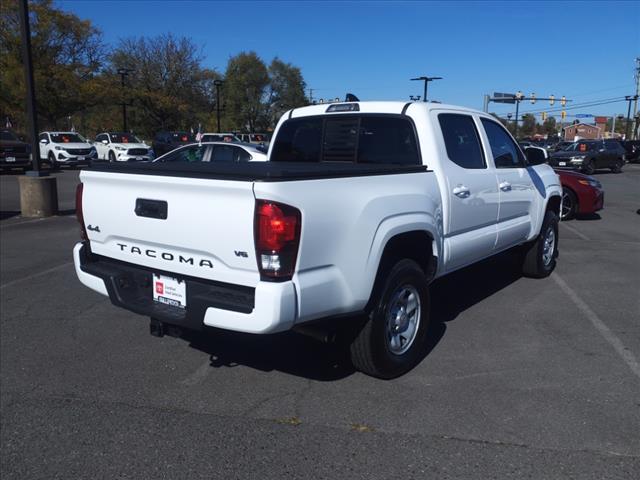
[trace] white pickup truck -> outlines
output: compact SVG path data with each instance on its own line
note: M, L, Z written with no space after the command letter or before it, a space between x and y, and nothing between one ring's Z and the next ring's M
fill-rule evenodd
M200 330L210 327L262 334L294 329L309 332L331 326L357 325L350 344L352 362L362 372L382 378L393 378L409 370L423 357L429 319L429 283L434 279L515 246L521 246L524 274L534 277L547 277L555 267L558 244L558 222L562 190L558 177L542 158L526 158L512 137L493 117L481 112L443 104L384 102L356 102L304 107L287 112L276 127L267 162L234 164L176 162L95 166L81 173L77 194L77 212L84 240L73 249L76 271L81 283L109 297L115 305L151 317L151 331L158 336L175 327Z

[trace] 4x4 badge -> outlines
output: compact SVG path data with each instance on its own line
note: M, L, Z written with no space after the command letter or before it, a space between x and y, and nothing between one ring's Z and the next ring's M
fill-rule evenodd
M89 225L87 226L87 230L100 233L100 229L99 226L95 226Z

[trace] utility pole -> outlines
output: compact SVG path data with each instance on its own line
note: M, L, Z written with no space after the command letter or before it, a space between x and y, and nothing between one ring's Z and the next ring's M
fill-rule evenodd
M427 94L428 87L428 83L432 81L437 80L443 79L443 77L434 77L423 76L419 77L410 79L412 81L424 81L424 88L423 101L426 102L428 101Z
M309 89L309 103L312 104L313 104L313 93L314 89L310 88Z
M632 101L637 102L638 98L638 94L633 96L625 96L625 100L628 101L628 109L626 122L625 129L625 140L630 140L630 123L631 105Z
M127 133L127 110L126 112L127 103L125 100L125 79L130 73L134 71L134 69L121 67L117 69L117 74L121 76L122 97L122 101L123 125L123 131Z
M640 95L640 57L636 57L635 62L636 60L636 70L635 74L636 84L636 91L635 96L633 113L634 119L638 118L638 98ZM640 122L637 119L634 126L633 138L638 140L638 127Z
M224 82L225 81L219 80L221 79L217 79L215 80L214 81L214 85L216 89L216 105L217 127L217 132L220 133L221 126L220 125L220 89Z

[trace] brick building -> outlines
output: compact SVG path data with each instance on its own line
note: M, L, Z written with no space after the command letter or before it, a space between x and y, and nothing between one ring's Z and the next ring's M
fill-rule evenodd
M564 141L575 141L578 139L598 139L602 138L602 131L600 127L588 124L581 123L577 123L563 128L564 136Z

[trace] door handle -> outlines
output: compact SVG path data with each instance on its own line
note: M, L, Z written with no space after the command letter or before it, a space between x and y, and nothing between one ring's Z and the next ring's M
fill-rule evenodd
M469 196L470 195L470 191L466 186L462 185L458 185L452 190L453 194L461 198L465 198Z
M504 191L505 192L513 190L510 183L505 181L505 182L500 183L499 186L500 190Z

